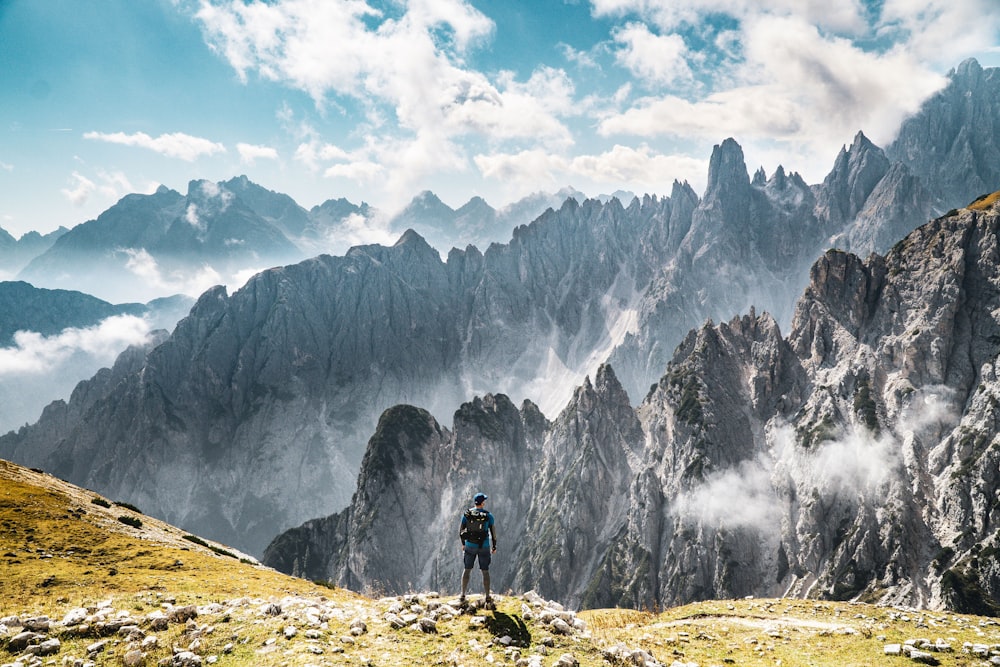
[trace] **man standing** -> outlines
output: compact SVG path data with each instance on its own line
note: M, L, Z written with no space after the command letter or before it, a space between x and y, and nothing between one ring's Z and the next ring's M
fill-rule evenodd
M493 515L484 508L484 504L488 497L485 493L477 493L473 499L475 506L465 511L460 524L460 537L462 544L464 567L461 585L460 605L465 606L465 596L472 569L477 559L482 572L486 606L493 609L493 601L491 596L489 568L492 553L496 553L496 541Z

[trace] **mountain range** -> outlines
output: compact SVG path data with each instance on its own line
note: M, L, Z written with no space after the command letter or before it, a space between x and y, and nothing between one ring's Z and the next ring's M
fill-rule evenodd
M572 198L513 230L509 243L450 250L446 260L416 232L406 232L394 246L368 245L261 272L231 295L221 286L205 292L169 337L123 355L113 368L80 385L69 402L51 404L37 423L0 437L0 454L132 503L187 529L259 554L279 532L325 515L281 537L266 551L276 565L360 587L440 581L452 564L436 551L474 486L495 485L498 515L508 518L503 538L518 561L497 577L512 585L530 582L580 604L668 602L747 591L759 585L796 594L859 595L877 578L899 599L955 604L954 587L908 586L935 548L954 550L941 571L968 578L969 550L985 538L950 542L924 514L943 508L959 517L951 495L939 505L892 487L911 553L881 558L884 507L843 491L813 500L809 458L864 416L867 430L893 432L907 402L890 402L877 354L906 355L911 336L941 358L945 332L936 318L902 331L868 322L870 314L928 307L916 286L898 283L906 298L869 287L876 277L910 270L893 242L947 209L965 206L954 181L936 179L941 172L972 174L990 184L997 138L987 120L997 117L998 72L967 60L884 151L860 133L841 152L824 182L808 186L796 172L748 173L739 143L729 138L714 148L704 196L675 181L668 196L578 201ZM766 454L790 431L789 483L769 487L796 493L772 518L783 530L766 532L743 520L719 528L720 516L667 511L684 503L711 508L698 490L718 479L769 477ZM406 563L372 547L400 531L399 522L378 521L388 498L409 514ZM930 266L935 253L987 253L983 248L914 243L903 244ZM946 216L933 224L974 229L987 210ZM912 400L931 400L926 383L913 383ZM957 266L919 272L932 283ZM185 216L184 197L160 191ZM946 466L938 465L931 476L943 486ZM430 416L455 414L450 428Z
M130 194L93 220L43 236L28 233L18 242L0 229L0 257L7 273L38 287L81 290L112 302L145 301L178 293L200 293L214 284L242 285L250 275L266 268L292 263L324 253L337 254L376 232L380 237L397 237L410 228L417 229L442 250L474 244L483 247L509 238L512 229L531 220L571 196L583 200L583 195L569 189L553 194L537 193L498 211L476 196L456 212L431 193L421 193L399 214L389 217L365 203L357 205L343 198L330 200L306 210L287 195L271 191L242 176L221 182L192 180L185 195L161 185L153 195Z

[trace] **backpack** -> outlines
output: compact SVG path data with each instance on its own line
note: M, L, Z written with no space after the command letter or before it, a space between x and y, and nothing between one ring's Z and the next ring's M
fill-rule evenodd
M469 508L464 514L465 524L461 532L461 538L466 541L482 546L487 537L487 527L489 515L485 510L478 510L474 508Z

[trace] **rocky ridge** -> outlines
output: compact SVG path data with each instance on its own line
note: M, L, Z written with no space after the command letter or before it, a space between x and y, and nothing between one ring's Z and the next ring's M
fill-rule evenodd
M498 395L462 406L455 416L455 433L443 431L425 414L426 432L407 428L399 420L404 408L385 413L379 430L424 456L391 458L363 466L356 495L346 513L324 520L337 539L291 533L278 537L265 552L265 561L283 570L365 589L444 585L454 575L445 571L458 517L474 486L487 488L494 500L502 552L492 576L501 587L530 588L573 605L646 607L675 605L702 599L777 595L867 600L989 614L999 614L997 497L999 493L996 405L1000 299L1000 213L994 196L921 226L885 254L866 258L830 250L815 263L786 338L770 315L754 313L691 331L661 377L634 411L609 365L581 386L563 412L526 442L524 417ZM470 484L458 454L486 444L507 463L487 469ZM353 552L377 553L392 549L409 570L342 557ZM398 525L421 526L420 543L400 541ZM439 509L415 499L415 488L433 489ZM304 558L306 551L332 554L325 564ZM344 516L365 518L347 529Z

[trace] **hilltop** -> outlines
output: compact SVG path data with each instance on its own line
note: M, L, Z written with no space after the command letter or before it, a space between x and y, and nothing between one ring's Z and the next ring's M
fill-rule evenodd
M1000 627L995 620L972 616L810 600L745 600L703 602L662 611L610 609L574 613L531 593L499 595L496 611L482 609L480 596L472 596L470 609L458 609L455 596L430 591L376 599L279 574L225 545L210 542L142 514L138 508L106 499L39 471L0 461L0 665L133 665L431 665L514 664L522 667L624 665L867 665L887 659L906 665L905 657L886 658L888 653L909 652L927 664L958 665L984 664L1000 642Z

